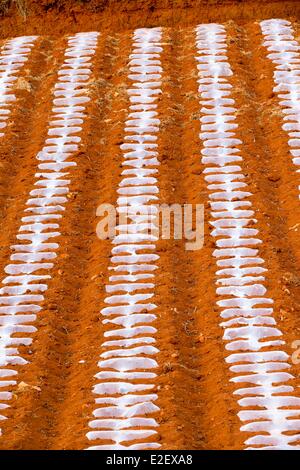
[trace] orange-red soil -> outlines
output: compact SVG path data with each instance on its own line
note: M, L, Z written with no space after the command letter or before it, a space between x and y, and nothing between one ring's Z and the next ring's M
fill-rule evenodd
M16 3L11 3L11 7L3 16L1 23L0 37L10 36L13 30L15 35L24 34L46 34L60 36L68 32L76 32L93 30L122 31L139 27L171 26L184 27L202 22L213 22L234 20L243 21L251 20L255 18L260 19L285 16L297 16L300 12L300 3L296 0L161 0L20 0L20 3L28 5L25 9L18 10Z
M299 232L293 229L300 219L298 189L299 179L288 152L287 137L281 128L282 118L278 102L272 91L273 65L267 61L257 21L264 18L281 16L292 20L297 33L300 34L296 16L300 13L300 3L291 1L134 1L81 2L41 0L29 3L26 20L12 9L0 21L1 38L26 34L38 34L42 36L21 73L16 93L18 100L5 136L0 143L0 270L2 277L18 228L21 214L33 182L36 169L36 154L41 148L45 139L51 106L51 94L66 43L66 34L79 31L98 30L101 34L94 62L87 113L80 150L75 157L78 166L74 170L67 209L62 221L58 255L41 313L38 317L32 346L21 348L22 355L31 363L19 369L19 381L29 386L16 388L0 440L0 449L82 449L90 445L85 437L94 402L92 391L104 330L99 312L104 306L111 242L99 240L96 235L96 208L101 202L115 203L121 174L121 152L119 147L124 137L124 122L128 108L127 85L127 64L133 27L163 26L164 51L161 58L164 75L159 108L161 127L159 138L159 185L161 202L204 204L208 221L208 193L200 161L199 122L200 111L195 63L194 26L202 22L219 21L226 25L228 34L228 55L234 74L232 81L234 98L239 109L237 137L243 140L243 171L247 178L263 244L260 251L269 271L267 287L275 302L276 319L287 343L287 352L292 353L291 343L300 337L300 255ZM215 262L212 256L214 243L205 224L205 245L200 251L186 251L183 241L159 241L157 251L160 256L156 282L155 300L159 311L156 323L159 371L156 386L160 411L156 417L159 424L158 439L163 449L242 449L246 434L239 431L238 409L226 363L215 290ZM299 390L300 366L293 365L295 389Z

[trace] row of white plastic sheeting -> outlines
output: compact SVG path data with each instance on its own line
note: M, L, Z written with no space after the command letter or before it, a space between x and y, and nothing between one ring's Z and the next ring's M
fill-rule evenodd
M273 90L277 95L280 100L279 104L282 108L283 118L284 123L282 127L289 137L288 142L293 162L298 168L300 165L300 45L295 39L294 31L289 21L278 19L272 19L260 22L262 34L264 38L263 43L268 52L267 57L271 60L275 67L273 76L274 80L274 86Z
M232 85L229 80L233 74L227 55L226 30L221 24L200 25L196 29L197 64L201 115L201 130L200 137L203 147L201 151L205 177L209 193L212 235L216 240L216 248L213 253L217 264L216 281L216 290L220 298L217 303L221 309L222 325L224 332L225 347L229 354L226 359L234 376L231 381L239 386L234 392L242 409L238 414L243 423L241 430L254 434L246 440L246 448L273 449L291 449L300 448L295 443L300 437L300 398L293 396L294 388L287 383L294 377L287 371L290 367L287 355L282 348L284 344L281 331L277 327L272 308L273 300L266 296L267 292L264 283L267 270L263 267L264 261L259 254L259 246L262 242L255 226L256 222L254 209L250 200L251 196L241 166L243 160L241 153L243 142L237 137L238 127L236 120L237 110L232 94Z
M49 124L48 133L44 147L37 155L37 169L35 187L30 193L21 221L16 244L11 246L10 262L5 269L7 276L3 279L0 291L0 410L5 410L12 397L12 389L17 383L17 372L14 366L25 365L26 361L19 353L18 347L22 345L29 346L32 341L31 334L37 330L33 324L44 300L57 250L59 246L57 238L60 234L60 220L66 204L70 181L69 170L77 164L71 160L74 152L78 151L81 139L80 135L85 117L86 104L90 99L87 95L87 83L90 79L92 64L91 60L96 50L98 33L79 33L68 38L68 45L63 63L58 72L58 79L55 86L52 112ZM1 414L0 419L6 419Z
M160 123L157 110L157 102L161 89L161 30L157 28L135 30L133 38L133 49L129 59L129 80L133 83L127 91L130 103L128 116L125 125L125 143L120 146L123 152L122 177L118 191L117 210L120 215L126 213L128 217L127 223L117 225L113 242L109 283L106 287L107 295L105 302L109 305L101 311L106 330L99 363L100 372L96 374L97 382L93 390L97 397L94 418L88 423L92 430L86 435L90 441L102 441L88 449L154 449L160 446L155 440L157 421L150 415L160 410L155 403L158 397L153 391L157 365L155 357L158 352L155 337L156 329L152 324L156 318L155 311L157 307L151 299L154 295L156 262L159 257L156 253L156 244L157 236L150 233L157 223L154 204L158 199L159 191L157 177L159 161L156 141Z
M10 116L12 103L16 101L16 97L14 93L14 89L19 73L27 60L37 38L36 36L22 36L24 37L19 37L6 41L0 50L0 137L4 137L4 130L7 125L7 121Z

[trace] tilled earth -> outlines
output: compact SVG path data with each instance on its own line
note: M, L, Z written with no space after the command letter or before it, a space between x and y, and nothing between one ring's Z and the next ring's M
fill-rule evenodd
M18 347L19 355L28 362L11 366L18 373L7 408L1 412L7 419L1 422L0 447L4 449L83 449L93 444L86 437L95 406L95 396L92 392L105 333L108 329L100 312L105 306L113 246L111 239L101 240L96 236L96 208L103 203L116 204L121 179L125 125L129 110L129 57L132 53L133 35L135 27L161 27L161 92L156 101L160 124L157 136L159 201L168 204L203 204L205 224L204 246L200 250L186 251L185 240L158 240L156 244L157 266L153 301L157 307L155 320L157 353L155 357L158 365L153 383L159 410L152 414L158 424L156 435L150 438L164 449L243 449L250 432L241 432L240 409L228 365L216 289L216 262L213 255L217 242L211 234L209 192L201 156L203 142L199 137L202 113L199 95L195 27L211 20L191 13L187 4L184 22L172 26L162 17L162 24L152 15L150 21L140 19L126 28L99 29L96 20L81 30L85 18L77 11L78 20L63 32L62 20L56 28L53 14L53 35L49 26L26 24L18 20L17 33L8 32L11 17L3 19L6 37L22 34L38 34L27 60L17 73L13 88L16 99L10 106L11 112L0 141L0 271L4 279L29 196L34 186L38 163L37 156L46 141L53 104L53 93L70 35L78 31L98 31L99 36L86 87L88 98L79 146L70 159L78 165L70 170L68 199L60 221L60 234L54 239L58 246L43 301L33 324L35 331L27 335L33 342ZM234 20L217 18L217 22L225 27L228 60L233 73L227 80L232 85L231 98L235 100L236 137L242 141L240 148L243 159L239 164L250 192L261 243L259 252L266 269L265 286L274 302L274 317L286 343L280 348L290 356L295 352L295 341L300 340L300 262L299 223L300 217L299 178L290 153L289 137L283 128L284 115L278 94L273 91L275 64L269 59L259 22L266 17L258 13L250 19L238 19L237 6L232 5ZM281 18L291 21L296 42L300 45L300 25L291 11L291 2L277 2L286 4L287 15L280 11ZM300 397L298 360L289 360L293 396ZM270 1L274 12L281 7Z

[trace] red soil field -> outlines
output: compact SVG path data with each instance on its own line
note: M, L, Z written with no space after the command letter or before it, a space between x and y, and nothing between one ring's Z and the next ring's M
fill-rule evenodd
M215 239L211 236L209 194L200 153L203 146L199 138L200 109L196 65L195 26L216 21L226 28L227 54L233 73L229 80L232 86L231 95L238 110L236 136L243 141L241 166L250 192L260 237L263 241L259 249L268 271L265 285L274 303L274 318L286 344L281 348L290 355L294 354L293 342L300 339L300 248L298 227L300 218L299 179L289 153L288 136L282 128L283 116L279 98L273 90L274 64L267 58L259 22L270 17L291 20L296 39L300 44L300 1L194 1L190 0L104 1L27 1L25 13L13 2L0 18L1 47L9 38L25 35L38 35L27 62L20 70L14 90L16 96L4 135L0 140L0 269L3 280L29 193L33 189L37 167L36 155L42 149L47 136L57 72L63 61L69 35L79 32L96 31L100 33L88 85L88 95L91 99L87 104L79 149L71 158L78 165L71 173L67 206L60 223L59 245L42 307L34 324L36 331L30 335L33 344L18 347L19 353L29 364L13 366L18 373L12 399L1 423L0 449L84 449L91 445L86 436L95 405L92 390L107 326L102 323L101 310L107 306L105 302L112 248L111 240L98 240L96 208L103 203L116 204L121 176L122 144L124 140L124 126L130 105L127 90L131 84L128 78L128 63L132 48L132 33L137 28L161 27L163 50L160 57L162 70L162 92L157 101L161 123L158 135L160 201L169 204L204 204L205 236L203 249L187 252L184 240L159 240L156 245L158 269L155 274L154 303L159 307L155 322L158 370L154 381L159 411L153 414L158 424L156 441L164 449L244 449L249 433L240 431L239 408L226 358L216 287ZM294 396L300 397L299 364L290 361Z

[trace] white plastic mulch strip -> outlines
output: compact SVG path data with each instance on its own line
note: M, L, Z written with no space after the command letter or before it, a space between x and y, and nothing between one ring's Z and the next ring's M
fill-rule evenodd
M125 125L125 143L120 146L123 152L122 177L118 191L117 210L119 214L128 213L129 226L119 224L116 228L116 235L112 241L113 245L110 270L112 271L106 290L108 295L104 301L109 305L101 311L107 328L105 334L106 340L102 345L103 352L98 363L100 371L96 376L97 382L93 390L96 396L96 407L93 413L94 419L89 422L90 431L86 434L90 441L103 441L88 449L154 449L160 446L155 440L157 421L149 415L160 410L155 403L158 397L153 391L157 365L155 356L158 352L155 342L156 329L152 325L156 318L154 311L157 306L150 300L154 295L156 262L159 257L156 253L156 235L149 234L147 230L155 228L156 220L154 203L158 200L157 168L159 164L156 140L160 122L157 110L157 100L161 90L161 28L135 30L133 38L133 49L130 57L128 78L132 81L132 87L128 91L130 102L130 109Z
M277 328L272 309L273 300L268 297L264 285L266 269L262 267L264 261L259 254L259 246L261 242L258 231L255 227L256 220L244 174L239 164L243 159L240 153L241 140L236 137L237 128L235 102L231 95L232 86L229 79L233 74L228 60L225 27L217 24L209 24L196 27L197 64L201 114L202 162L205 166L205 179L208 185L211 213L212 236L216 238L216 248L213 253L217 267L216 275L217 293L220 297L217 303L220 308L223 321L225 347L229 354L226 358L233 376L231 380L238 387L235 391L241 410L238 414L243 424L240 429L254 434L244 442L248 449L293 449L300 448L295 442L300 439L300 398L293 396L294 388L287 383L294 377L289 373L288 355L281 349L284 344L281 331Z
M279 103L282 109L284 123L282 127L289 137L288 143L293 162L296 166L300 166L300 68L300 45L295 39L294 32L290 22L282 19L273 19L260 22L261 29L264 39L263 44L267 49L269 53L267 57L271 60L275 67L273 76L275 84L273 90L281 100Z
M60 235L59 223L66 205L70 182L67 170L77 165L69 159L79 149L80 135L85 117L86 104L90 99L87 95L87 83L90 79L92 63L91 59L96 49L98 33L91 32L77 34L68 38L68 43L63 64L58 72L58 80L55 86L52 113L49 124L48 136L42 150L37 154L38 166L35 185L28 198L17 237L17 243L11 247L10 263L5 268L6 276L2 282L3 286L0 290L0 411L6 409L12 397L12 389L17 383L15 366L26 364L26 360L20 356L18 347L22 345L30 345L32 341L30 334L36 331L33 323L44 299L44 294L48 287L47 282L52 276L46 273L52 269L58 245L54 240ZM6 417L0 414L0 420Z
M19 37L6 41L0 50L0 137L5 136L3 131L6 127L10 115L12 103L16 101L16 97L13 91L18 77L18 73L22 68L27 60L37 38L36 36L22 36L24 37Z

